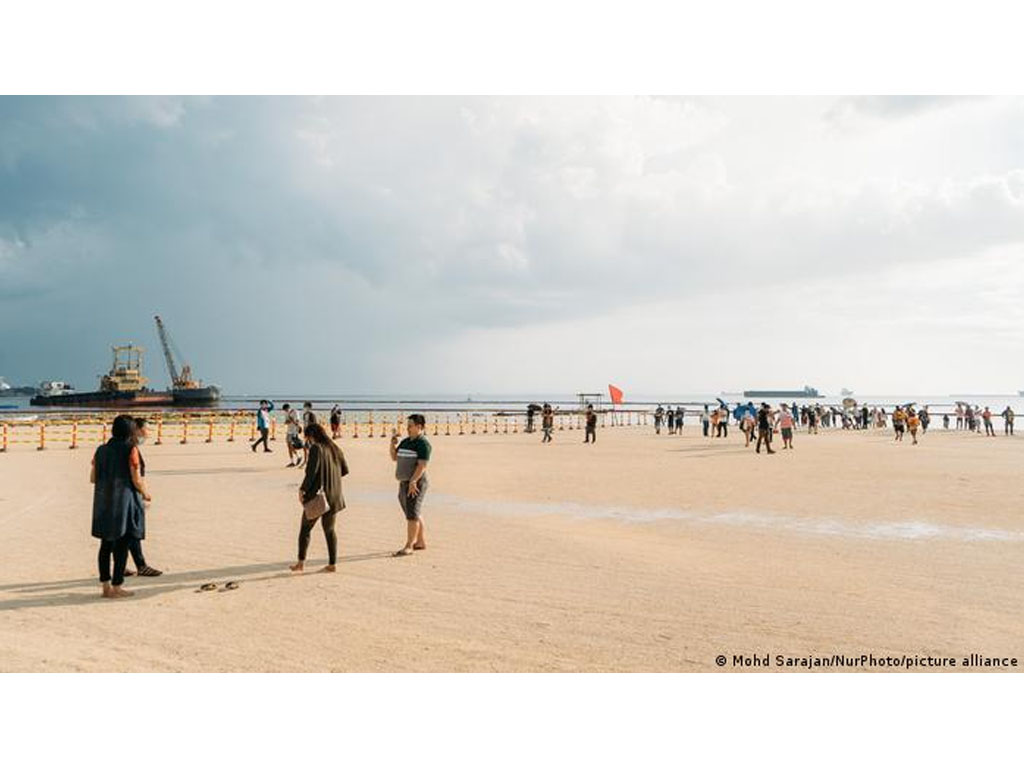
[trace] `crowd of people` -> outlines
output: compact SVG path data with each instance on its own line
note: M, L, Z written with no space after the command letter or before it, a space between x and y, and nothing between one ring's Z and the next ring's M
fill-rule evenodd
M93 494L91 535L99 540L98 569L103 598L122 598L134 595L122 585L127 576L157 577L163 573L147 564L141 547L146 535L146 512L152 498L145 479L145 463L141 451L147 436L145 420L120 414L113 420L109 440L95 449L90 472ZM306 467L298 492L300 512L297 560L290 568L294 573L304 571L312 530L319 521L325 536L328 560L322 571L336 571L338 543L335 526L338 513L345 509L341 479L350 473L346 457L335 441L339 425L334 421L340 410L332 410L330 418L331 434L319 423L310 403L306 402L301 415L288 404L283 405L290 461L287 467ZM421 414L411 414L406 423L406 436L402 439L394 429L388 449L398 484L398 502L407 523L405 544L392 554L399 558L426 549L425 528L421 514L429 483L426 470L433 450L426 436L426 418ZM261 436L250 446L254 452L262 444L264 452L271 452L268 441L273 403L262 399L257 412L257 428ZM136 572L126 568L129 553L136 564ZM238 587L236 582L227 582L226 588Z
M809 434L818 434L819 427L852 430L884 429L891 423L895 442L902 442L904 434L910 433L912 444L918 444L918 435L927 432L931 423L929 405L918 407L913 403L895 406L891 414L882 406L839 407L820 404L782 403L777 409L765 402L758 408L749 403L737 405L732 411L723 403L715 408L705 404L699 412L703 437L727 438L730 419L743 432L745 447L754 444L756 453L764 446L768 453L774 453L771 444L773 432L780 431L784 449L793 449L793 430L804 426ZM956 429L996 436L991 408L958 403L954 412ZM653 414L655 433L660 436L664 425L669 434L681 434L686 411L682 406L666 407L659 403ZM1014 435L1015 413L1009 405L998 415L1003 419L1004 435ZM942 415L944 429L950 429L950 413Z

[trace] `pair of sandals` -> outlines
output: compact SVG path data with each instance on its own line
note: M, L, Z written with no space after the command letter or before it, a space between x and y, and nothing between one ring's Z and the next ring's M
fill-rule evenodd
M140 568L137 572L126 569L123 576L129 577L129 576L156 577L162 575L163 572L147 565Z
M205 583L198 588L197 592L217 591L219 586L215 583ZM235 581L229 581L224 586L223 591L228 591L237 589L239 587L239 583Z
M408 548L404 548L393 553L392 557L402 557L412 555L414 551L419 551L427 549L425 545L413 545L411 552Z

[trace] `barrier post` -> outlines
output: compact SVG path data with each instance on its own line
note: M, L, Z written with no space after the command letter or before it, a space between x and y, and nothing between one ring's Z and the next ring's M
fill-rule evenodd
M232 416L231 418L229 430L228 442L233 442L235 438L236 417Z
M188 419L186 416L183 420L182 437L179 444L187 444L188 432Z
M106 444L107 438L107 425L105 421L102 423L101 436L101 442Z
M445 434L446 436L450 436L450 415L446 413L446 420L445 424L446 424Z
M255 436L256 432L256 418L254 417L250 424L250 442L254 442L256 438Z
M37 449L39 452L45 449L45 422L40 422L39 429L39 445Z
M371 410L368 415L368 437L374 437L374 424L373 413Z
M270 440L272 441L276 440L276 419L272 418L270 424ZM255 440L255 435L253 439Z
M471 417L471 429L470 434L476 434L476 419L475 415Z
M157 431L156 436L155 445L159 445L162 444L162 429L163 425L162 420L162 415L157 420Z
M354 415L353 426L353 436L352 434L353 439L358 439L359 435L358 430L359 424L358 417Z
M6 452L8 447L8 424L3 422L2 429L2 442L0 442L0 452Z
M513 434L517 434L518 432L518 417L513 417Z
M77 448L78 424L77 420L72 422L71 442L68 449L73 449Z
M206 443L212 443L213 439L214 423L212 416L208 421L208 432L207 436Z
M434 425L434 433L433 431L434 436L438 436L438 423L436 419L435 418Z
M482 429L483 434L488 434L488 420L486 416L484 416L483 419L483 431Z

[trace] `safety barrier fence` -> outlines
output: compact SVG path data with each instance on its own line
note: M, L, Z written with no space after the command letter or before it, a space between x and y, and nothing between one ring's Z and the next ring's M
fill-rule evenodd
M187 416L161 413L146 417L148 440L155 445L248 441L253 443L259 436L256 416L248 413L199 414ZM79 418L38 418L34 420L0 421L0 454L18 445L30 446L40 451L59 446L71 449L107 442L113 415L104 418L92 414ZM459 412L428 417L426 433L430 436L501 435L541 431L542 421L539 414L530 422L524 415L478 414ZM393 432L405 434L405 413L353 415L342 412L337 435L338 439L388 438ZM648 425L649 414L638 411L606 411L598 414L598 427L630 427ZM583 430L584 415L577 413L559 413L554 416L553 431ZM271 419L267 438L272 441L286 432L286 426L277 419ZM318 421L329 433L333 432L328 413L315 412Z

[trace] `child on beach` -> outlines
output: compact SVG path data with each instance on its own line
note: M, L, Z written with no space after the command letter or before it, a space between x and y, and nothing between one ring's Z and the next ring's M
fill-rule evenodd
M407 538L404 547L393 554L397 557L411 555L414 551L426 549L425 530L421 515L422 503L429 486L426 470L431 456L432 447L425 436L425 417L420 414L413 414L408 417L406 428L408 437L399 442L397 433L393 432L389 448L391 459L396 465L396 478L399 482L398 500L407 521Z
M542 433L543 431L542 443L548 443L552 442L553 420L553 410L550 404L544 403L542 410Z

